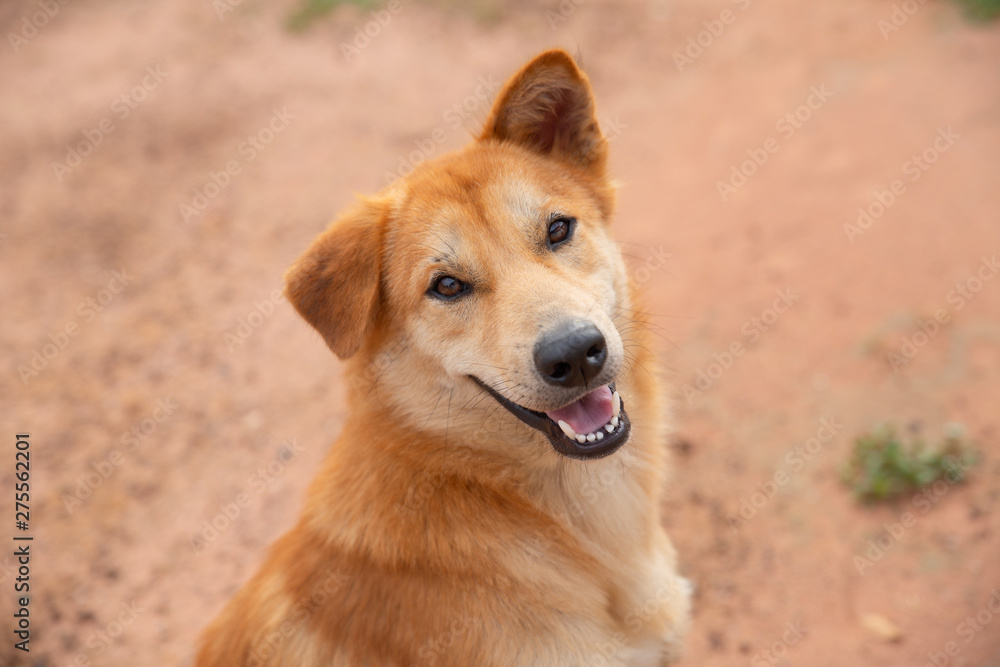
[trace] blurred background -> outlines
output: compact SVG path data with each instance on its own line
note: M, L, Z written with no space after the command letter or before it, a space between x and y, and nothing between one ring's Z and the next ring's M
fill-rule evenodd
M367 5L291 0L6 0L0 7L0 297L3 305L0 419L12 453L15 433L29 431L32 445L31 652L12 648L15 558L0 555L1 665L189 665L197 634L256 567L266 548L296 518L306 485L344 421L339 363L280 295L282 272L355 193L370 193L420 162L465 144L478 130L502 81L539 50L559 45L578 55L594 86L620 192L616 231L634 278L645 291L674 396L673 477L664 497L665 522L697 591L685 665L1000 665L1000 104L1000 25L995 1L583 0L451 3L401 0ZM933 460L876 451L857 487L876 497L912 477L891 502L862 502L844 478L863 435L889 423L901 439L940 443L945 431L973 452L963 478L937 474ZM1 506L13 537L13 455L3 455Z

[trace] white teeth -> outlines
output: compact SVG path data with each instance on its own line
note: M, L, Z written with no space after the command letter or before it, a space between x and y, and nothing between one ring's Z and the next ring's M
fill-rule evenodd
M571 439L576 439L577 435L575 431L569 424L562 420L559 420L557 423L566 436Z
M599 429L596 432L588 434L577 434L573 428L565 421L559 420L557 423L558 425L568 438L573 439L582 444L587 443L591 443L604 438L604 432ZM614 431L614 426L609 424L605 426L608 433Z
M587 443L592 443L605 438L605 430L609 435L619 426L622 403L619 393L615 391L612 396L613 415L609 423L603 426L603 431L600 427L594 432L587 434L577 434L574 428L564 421L560 419L557 423L560 428L568 438L573 439L582 444Z

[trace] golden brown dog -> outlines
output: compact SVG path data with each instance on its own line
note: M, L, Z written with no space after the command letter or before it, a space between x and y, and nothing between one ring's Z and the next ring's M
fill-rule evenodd
M689 618L689 586L675 571L675 552L661 527L658 504L665 463L665 410L624 264L609 232L615 190L606 173L607 143L597 123L590 83L568 54L554 49L535 58L505 85L479 138L464 149L429 162L347 212L317 239L287 275L287 297L348 367L349 417L309 493L301 522L275 544L263 566L205 633L197 662L200 667L247 666L411 667L416 665L493 666L666 665L674 659Z

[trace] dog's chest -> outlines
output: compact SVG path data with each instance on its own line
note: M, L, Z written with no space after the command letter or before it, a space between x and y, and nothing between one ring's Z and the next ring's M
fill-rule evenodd
M650 519L651 504L641 477L643 469L636 461L602 462L572 479L563 479L556 490L549 490L547 508L562 525L569 527L580 553L577 559L597 561L596 569L567 569L554 553L534 554L546 563L549 572L546 582L578 596L576 606L581 615L573 622L587 628L576 645L562 647L584 663L640 667L665 665L667 658L675 653L678 641L677 626L686 622L690 591L689 583L675 573L673 549L659 525ZM600 613L596 613L592 602L595 597L602 599Z

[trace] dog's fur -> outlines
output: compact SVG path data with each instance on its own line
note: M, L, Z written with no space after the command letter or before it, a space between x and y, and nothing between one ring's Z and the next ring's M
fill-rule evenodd
M665 665L674 660L690 614L688 583L675 573L675 553L661 526L658 505L665 464L665 413L643 326L620 252L608 233L615 189L606 173L607 143L598 125L589 81L567 53L554 49L535 58L505 85L479 138L464 149L428 162L344 214L315 241L287 275L287 297L346 364L350 388L348 421L310 489L301 521L275 544L262 567L206 631L196 663L199 667L244 665L409 667L413 665L496 666ZM634 426L626 444L606 458L580 461L559 454L542 433L522 423L469 376L530 410L551 410L577 397L544 383L532 364L532 349L541 330L567 316L594 323L608 343L603 382L615 382ZM571 243L555 252L545 246L548 219L558 211L578 219ZM470 296L449 302L427 293L439 273L455 276L473 287Z

